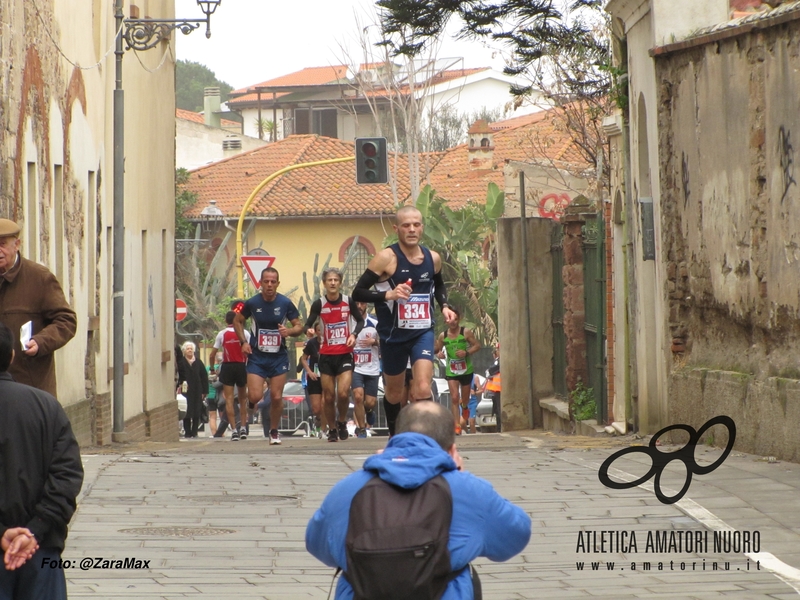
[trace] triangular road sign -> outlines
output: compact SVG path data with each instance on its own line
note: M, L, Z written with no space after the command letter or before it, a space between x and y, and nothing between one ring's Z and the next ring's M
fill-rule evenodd
M261 273L265 269L272 266L275 260L275 256L243 255L241 258L242 263L251 281L257 290L260 288Z

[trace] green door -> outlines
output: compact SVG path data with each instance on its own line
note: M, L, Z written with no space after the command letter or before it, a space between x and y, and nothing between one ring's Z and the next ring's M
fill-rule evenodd
M552 230L551 245L552 267L552 291L553 305L552 318L553 340L553 379L554 391L556 395L563 398L567 398L566 373L566 340L564 330L564 298L563 267L564 263L563 254L563 227L560 223L556 223Z
M607 399L605 345L605 322L606 316L605 305L606 295L605 244L605 232L602 213L588 217L583 229L584 259L584 284L585 318L584 322L588 376L589 380L587 386L593 389L597 410L597 422L603 424L607 423Z

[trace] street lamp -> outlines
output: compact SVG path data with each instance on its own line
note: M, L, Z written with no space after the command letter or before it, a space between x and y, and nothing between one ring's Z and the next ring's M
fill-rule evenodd
M170 36L173 30L178 29L184 34L189 34L203 24L206 24L206 37L210 38L211 34L210 25L210 18L220 4L222 0L196 0L202 11L206 15L206 19L175 19L165 20L145 18L144 19L134 18L124 19L124 31L123 35L128 49L145 50L155 47L161 41Z
M114 266L112 302L113 306L113 425L112 440L125 442L124 429L124 352L126 336L124 328L124 263L125 257L124 218L124 92L122 84L122 69L124 52L129 49L145 50L155 47L158 43L170 36L173 30L178 29L184 34L189 34L202 24L206 24L206 38L210 37L210 19L222 0L196 0L204 15L205 19L143 19L135 18L125 19L123 11L124 0L115 0L116 44L115 49L116 65L113 104L113 241L112 259Z
M213 231L214 224L222 220L225 214L216 206L216 200L209 200L209 205L203 208L200 214L202 221L203 229L208 233L214 232Z

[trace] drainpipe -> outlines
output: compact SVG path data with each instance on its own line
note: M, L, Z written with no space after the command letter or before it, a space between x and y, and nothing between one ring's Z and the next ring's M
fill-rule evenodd
M115 0L115 21L117 33L115 51L116 62L115 83L113 98L113 236L113 293L112 297L113 309L113 425L112 441L124 441L124 346L126 336L124 329L124 265L125 257L124 244L125 240L124 221L124 91L122 87L122 72L124 55L122 29L124 16L123 11L123 0Z
M633 432L638 431L639 425L638 404L633 404L633 397L638 398L637 344L636 336L637 324L637 307L638 299L636 269L636 258L634 254L634 242L636 233L635 222L634 201L632 191L630 129L629 121L625 119L623 127L622 141L623 145L623 171L625 194L625 216L623 237L625 241L626 283L625 293L627 298L628 325L625 332L625 345L629 363L626 370L626 417L630 416L633 422Z

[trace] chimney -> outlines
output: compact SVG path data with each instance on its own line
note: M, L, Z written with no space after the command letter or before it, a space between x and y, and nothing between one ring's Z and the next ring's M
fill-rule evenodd
M486 120L478 120L472 125L468 131L468 153L469 167L471 171L489 171L493 170L493 156L494 146L493 133Z
M240 153L242 149L242 142L240 138L234 136L230 136L223 140L222 144L223 152L223 156L226 158L233 155Z
M206 87L204 90L204 122L206 126L217 128L221 128L221 119L220 114L221 106L220 87Z

